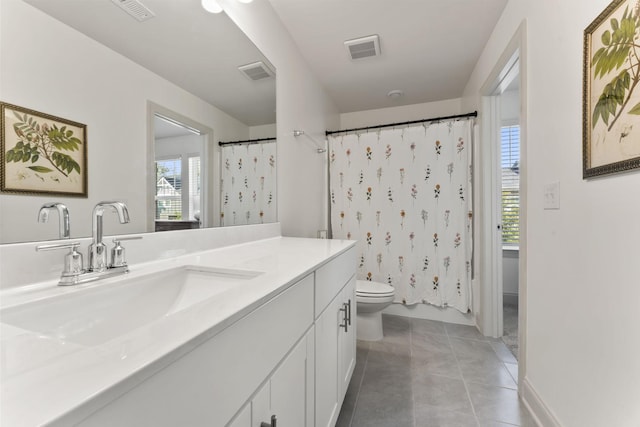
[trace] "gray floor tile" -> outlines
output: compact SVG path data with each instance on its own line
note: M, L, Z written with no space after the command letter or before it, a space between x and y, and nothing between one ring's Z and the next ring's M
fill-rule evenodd
M458 360L463 361L486 362L493 362L500 363L502 362L489 342L478 341L469 339L450 338L452 348Z
M386 333L387 331L394 332L409 332L411 327L411 319L406 317L391 315L383 314L383 328Z
M447 353L422 350L412 352L411 363L412 375L421 374L431 374L444 376L457 379L462 379L461 372L456 359L452 352Z
M459 365L463 380L468 383L478 383L493 386L503 387L515 390L517 389L517 385L503 363L499 362L496 363L490 362L459 361Z
M475 326L471 326L455 324L445 323L445 329L447 333L450 337L463 338L485 341L493 340L492 338L483 336Z
M517 361L508 354L508 350L501 341L484 337L473 327L383 315L385 338L376 342L357 341L356 367L337 423L337 427L505 427L517 425L535 427L530 416L519 402L516 389L517 373Z
M445 327L443 322L435 321L424 319L411 319L411 333L421 333L438 334L445 335L446 333Z
M367 358L370 361L386 361L389 363L408 363L410 359L411 351L409 343L398 343L386 341L371 342Z
M514 381L517 385L518 382L518 365L516 364L509 363L505 363L505 366L514 380Z
M490 342L477 341L469 339L458 339L450 338L453 350L455 354L464 380L468 381L517 389L517 385L507 370L503 363L498 357L492 347Z
M461 380L440 376L421 373L415 373L412 377L414 404L416 408L427 409L439 409L443 411L462 413L470 415L473 415L471 403L468 397L464 382Z
M411 340L411 345L412 351L417 350L422 350L433 353L452 353L452 346L449 338L445 335L426 333L412 333Z
M517 363L517 360L509 349L504 342L500 341L490 343L497 356L504 362L513 364Z
M519 401L517 391L505 388L481 384L467 383L470 395L477 418L482 422L495 421L511 424L520 425L530 419L524 407Z
M385 370L380 365L369 371L372 366L368 361L353 417L352 426L374 427L379 426L413 426L413 402L409 375L403 375L403 370L396 367L389 367Z
M408 345L410 341L410 327L411 329L410 319L397 316L387 315L383 315L383 332L384 336L382 341Z
M431 407L421 406L422 407L417 406L414 410L416 427L477 427L478 425L475 416L465 413L453 412Z

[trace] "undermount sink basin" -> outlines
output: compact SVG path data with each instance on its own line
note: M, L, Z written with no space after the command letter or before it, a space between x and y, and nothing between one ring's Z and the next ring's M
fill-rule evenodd
M113 283L105 283L100 286L81 290L75 293L63 295L2 310L0 317L3 323L37 333L44 337L87 346L99 345L163 318L172 315L256 277L264 273L259 271L216 268L191 265L187 265L142 276L132 277Z

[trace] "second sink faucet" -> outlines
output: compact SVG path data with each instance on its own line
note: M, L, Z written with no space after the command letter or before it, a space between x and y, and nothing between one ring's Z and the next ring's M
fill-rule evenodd
M38 215L38 221L45 224L48 220L50 211L54 210L58 210L59 220L59 239L70 239L70 221L69 212L65 204L54 202L50 203L45 203L40 209Z
M123 224L129 222L129 216L127 207L123 202L111 201L104 201L99 203L94 207L92 215L92 242L89 248L89 271L98 272L104 271L108 268L107 261L107 250L106 245L102 242L103 236L103 215L106 208L117 213L119 222Z

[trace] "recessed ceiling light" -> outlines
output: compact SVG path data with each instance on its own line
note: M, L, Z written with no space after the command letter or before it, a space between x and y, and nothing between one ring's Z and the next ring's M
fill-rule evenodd
M404 92L401 90L392 90L386 95L390 98L394 99L401 98L403 95L404 97Z

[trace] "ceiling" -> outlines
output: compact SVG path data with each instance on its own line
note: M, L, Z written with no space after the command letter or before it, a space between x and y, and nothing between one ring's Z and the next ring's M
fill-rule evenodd
M436 101L461 97L465 86L482 51L508 0L269 0L315 74L325 87L341 113ZM349 57L343 41L374 34L379 35L381 56L352 61ZM400 98L388 98L387 92L401 89L405 95Z
M211 14L203 10L199 0L141 0L156 16L140 23L109 0L24 0L28 3L112 49L215 106L249 126L275 123L275 78L251 81L236 68L257 61L268 62L241 30L224 14Z
M341 113L459 98L486 43L508 0L334 0L268 0L295 41L311 69L329 93ZM250 126L275 123L275 79L252 82L237 70L238 66L260 60L267 61L249 40L224 13L212 14L203 11L199 0L140 0L157 16L140 24L108 0L24 0L30 4L138 63L217 107ZM379 35L381 56L353 61L349 57L343 41L373 34ZM391 99L386 94L393 90L402 90L405 96Z

